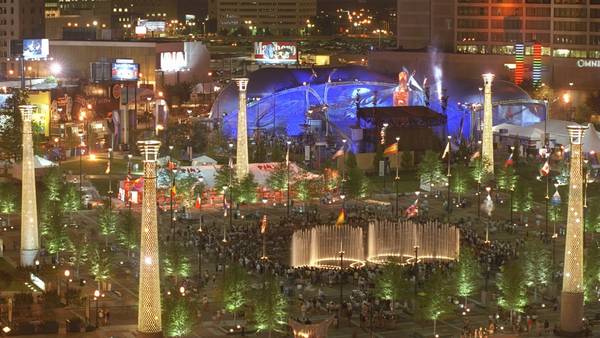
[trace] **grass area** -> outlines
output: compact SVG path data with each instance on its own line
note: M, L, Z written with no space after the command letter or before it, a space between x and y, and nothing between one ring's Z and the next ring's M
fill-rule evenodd
M371 193L381 193L385 191L389 193L395 192L395 172L389 173L386 177L374 176L369 176L368 178L370 183L369 188ZM413 192L419 189L419 183L418 179L416 175L416 171L399 171L399 177L400 177L398 189L399 192Z
M104 175L108 164L108 159L100 159L92 160L84 157L82 161L82 166L84 174L93 175ZM111 165L111 173L115 175L125 175L127 172L127 165L128 161L125 159L113 159ZM78 158L76 159L61 163L61 167L65 173L69 172L79 174L80 163ZM132 162L133 167L136 163L140 169L141 167L141 161L133 159Z

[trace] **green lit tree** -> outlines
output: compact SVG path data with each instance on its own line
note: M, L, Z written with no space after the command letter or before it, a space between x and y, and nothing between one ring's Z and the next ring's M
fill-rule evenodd
M61 195L63 187L63 183L62 174L61 170L57 167L52 167L44 177L44 183L46 188L44 196L47 199L51 201L58 201L61 199Z
M127 257L131 257L131 252L137 249L139 244L140 234L140 228L131 210L127 210L120 215L120 221L118 222L117 235L118 240L121 245L126 249L127 253Z
M165 335L168 337L187 337L192 334L194 326L198 324L198 319L195 313L196 306L190 297L179 295L172 295L163 298L163 324Z
M411 283L407 277L406 270L400 265L394 262L390 262L383 267L381 274L376 277L375 282L375 295L380 298L391 302L392 304L392 308L395 308L393 304L401 299L405 299L412 295L411 288Z
M0 111L0 120L4 121L0 125L0 160L4 161L6 170L9 163L18 161L22 155L22 120L19 106L22 105L27 104L28 99L28 95L26 91L18 90L13 90L12 95L8 98Z
M273 192L278 192L282 193L287 190L288 180L287 170L287 166L285 162L280 162L282 163L278 163L267 180L267 184Z
M550 282L552 271L551 272L552 260L551 253L541 241L533 239L526 242L524 250L524 267L526 283L527 286L533 289L534 293L534 299L537 299L537 296L539 289L545 287Z
M225 269L219 290L219 296L224 305L226 310L234 315L234 319L237 314L248 301L249 283L249 279L246 270L238 264L233 264Z
M0 212L6 216L7 221L7 225L10 226L10 215L16 211L17 201L17 196L18 192L14 185L9 183L2 183L0 186Z
M533 194L530 186L525 181L520 181L517 185L515 189L513 206L512 207L514 212L519 212L521 221L523 221L523 216L532 210L534 205L533 202Z
M440 184L446 179L443 170L442 162L440 160L440 156L438 153L431 151L427 151L418 166L417 173L419 177L421 182L427 182L433 186Z
M111 254L106 250L94 245L95 246L90 246L89 254L90 272L99 285L105 285L110 278L113 272L113 265L111 259Z
M98 225L101 233L105 238L105 247L109 246L108 245L108 237L115 234L117 231L118 216L113 210L105 206L100 211L98 218Z
M85 237L77 237L74 242L72 255L72 259L76 266L75 273L75 278L79 278L80 274L80 270L81 266L89 261L90 246L87 242Z
M480 156L472 161L471 168L471 176L474 182L480 187L486 184L492 177L485 169L487 163L487 159L483 160Z
M357 199L361 199L366 197L368 193L369 182L362 170L356 167L351 167L348 171L347 175L347 180L345 183L345 191L349 198Z
M600 288L600 249L597 243L594 243L586 249L586 253L584 261L584 302L589 303L596 299L594 292Z
M528 302L526 292L526 275L521 263L515 260L507 263L502 268L497 280L497 284L499 291L499 296L497 300L499 306L504 309L510 312L510 320L512 324L514 312L523 312L523 311Z
M600 208L597 204L593 203L588 203L588 207L585 211L586 213L584 221L585 227L585 231L591 234L591 238L593 239L596 233L600 232Z
M413 156L411 151L402 151L401 156L400 162L401 164L401 169L406 170L410 169L412 168L414 163L413 160Z
M466 307L468 297L474 294L479 285L481 273L481 267L472 249L468 248L461 248L459 257L459 261L456 267L455 273L456 293L459 297L464 297Z
M165 275L174 278L174 284L178 285L179 278L184 278L189 277L191 270L191 263L185 249L181 243L177 242L172 242L168 245L167 245L163 251L163 270Z
M232 168L227 165L223 165L216 171L215 178L215 183L214 187L216 191L221 192L226 190L224 189L230 185L235 186L239 185L238 184L235 172Z
M461 202L461 196L467 192L468 186L468 182L466 172L466 168L461 165L457 165L452 171L452 175L451 188L453 193L457 194L457 198L459 203Z
M80 209L81 205L81 198L80 193L77 187L73 184L68 184L63 187L61 195L61 208L63 213L68 214L70 219L72 219L73 214Z
M257 194L258 184L254 181L254 177L250 172L239 184L234 190L234 197L238 204L255 203L257 200Z
M510 166L505 166L501 167L498 171L497 180L498 188L502 191L507 192L511 194L509 208L514 210L514 191L517 185L518 177L512 165L508 165Z
M44 240L46 248L50 254L56 255L56 260L58 260L61 253L72 250L73 244L68 234L64 220L64 216L61 211L63 211L54 203L48 203L48 205L44 206L41 219L41 235Z
M422 292L417 299L417 303L416 314L418 319L425 320L432 320L434 324L434 333L436 333L437 325L437 320L452 312L452 304L449 300L452 294L452 290L451 284L447 282L448 277L441 270L436 270L433 274L428 277L423 285Z
M253 302L255 306L253 313L253 318L256 323L256 328L258 332L268 332L268 337L271 337L273 331L284 333L287 322L287 301L282 293L281 293L278 281L273 275L269 275L262 284L262 287L255 293L255 298Z
M195 200L197 196L198 187L201 183L199 182L197 178L192 175L185 173L187 174L177 175L175 182L177 194L180 197L182 205L186 208L191 208L194 204Z

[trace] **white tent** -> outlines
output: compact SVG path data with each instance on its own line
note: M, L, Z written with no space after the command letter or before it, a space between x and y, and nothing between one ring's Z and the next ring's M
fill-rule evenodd
M36 176L43 176L45 169L58 166L57 164L38 155L34 155L34 160L35 172ZM9 172L12 176L18 179L21 179L21 164L20 162L13 165Z
M589 125L588 123L588 129L585 133L583 143L584 141L583 147L583 151L587 153L593 151L597 153L600 153L600 137L596 131L594 125L590 123Z
M192 159L191 165L194 167L210 165L214 165L217 164L217 161L205 155L202 155L198 157Z
M502 136L506 136L526 138L532 141L536 141L538 142L543 140L544 132L543 130L533 126L523 127L525 126L514 125L506 123L502 123L493 127L493 132L498 134Z
M569 145L570 141L567 128L570 125L577 125L577 123L570 121L549 119L546 123L544 121L531 125L531 126L539 129L543 131L546 125L546 130L549 135L550 141L554 145L558 144L566 146Z

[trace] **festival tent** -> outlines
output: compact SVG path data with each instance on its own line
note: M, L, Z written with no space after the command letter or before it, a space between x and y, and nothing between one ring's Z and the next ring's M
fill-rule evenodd
M217 161L210 157L205 155L202 155L198 157L192 159L191 163L192 167L202 166L211 165L216 165L217 163Z
M34 155L34 164L35 172L36 176L43 176L48 168L55 167L57 166L57 164L38 155ZM9 172L12 176L18 179L21 179L21 173L22 171L21 162L20 162L13 165Z
M530 126L522 126L505 123L503 123L493 127L493 132L498 134L502 136L508 136L524 138L534 141L539 142L543 140L544 134L543 130L536 127Z
M570 142L567 127L571 125L577 125L577 123L570 121L550 119L545 122L544 121L531 125L531 127L539 129L543 131L546 130L549 135L550 141L552 143L555 145L559 144L564 146L568 146Z

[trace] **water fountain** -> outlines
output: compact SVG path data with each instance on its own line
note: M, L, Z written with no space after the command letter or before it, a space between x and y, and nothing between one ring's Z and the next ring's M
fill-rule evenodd
M320 225L307 229L302 229L295 231L292 238L291 257L291 265L295 267L307 266L320 268L333 269L340 268L341 262L344 268L351 267L360 267L365 264L364 257L363 232L361 227L326 225ZM343 258L339 253L343 251Z
M421 261L440 261L457 260L460 249L460 232L458 228L450 225L432 221L425 223L418 223L411 221L395 222L388 220L371 220L369 224L367 261L372 263L381 264L396 259L400 264L413 263L415 258Z

